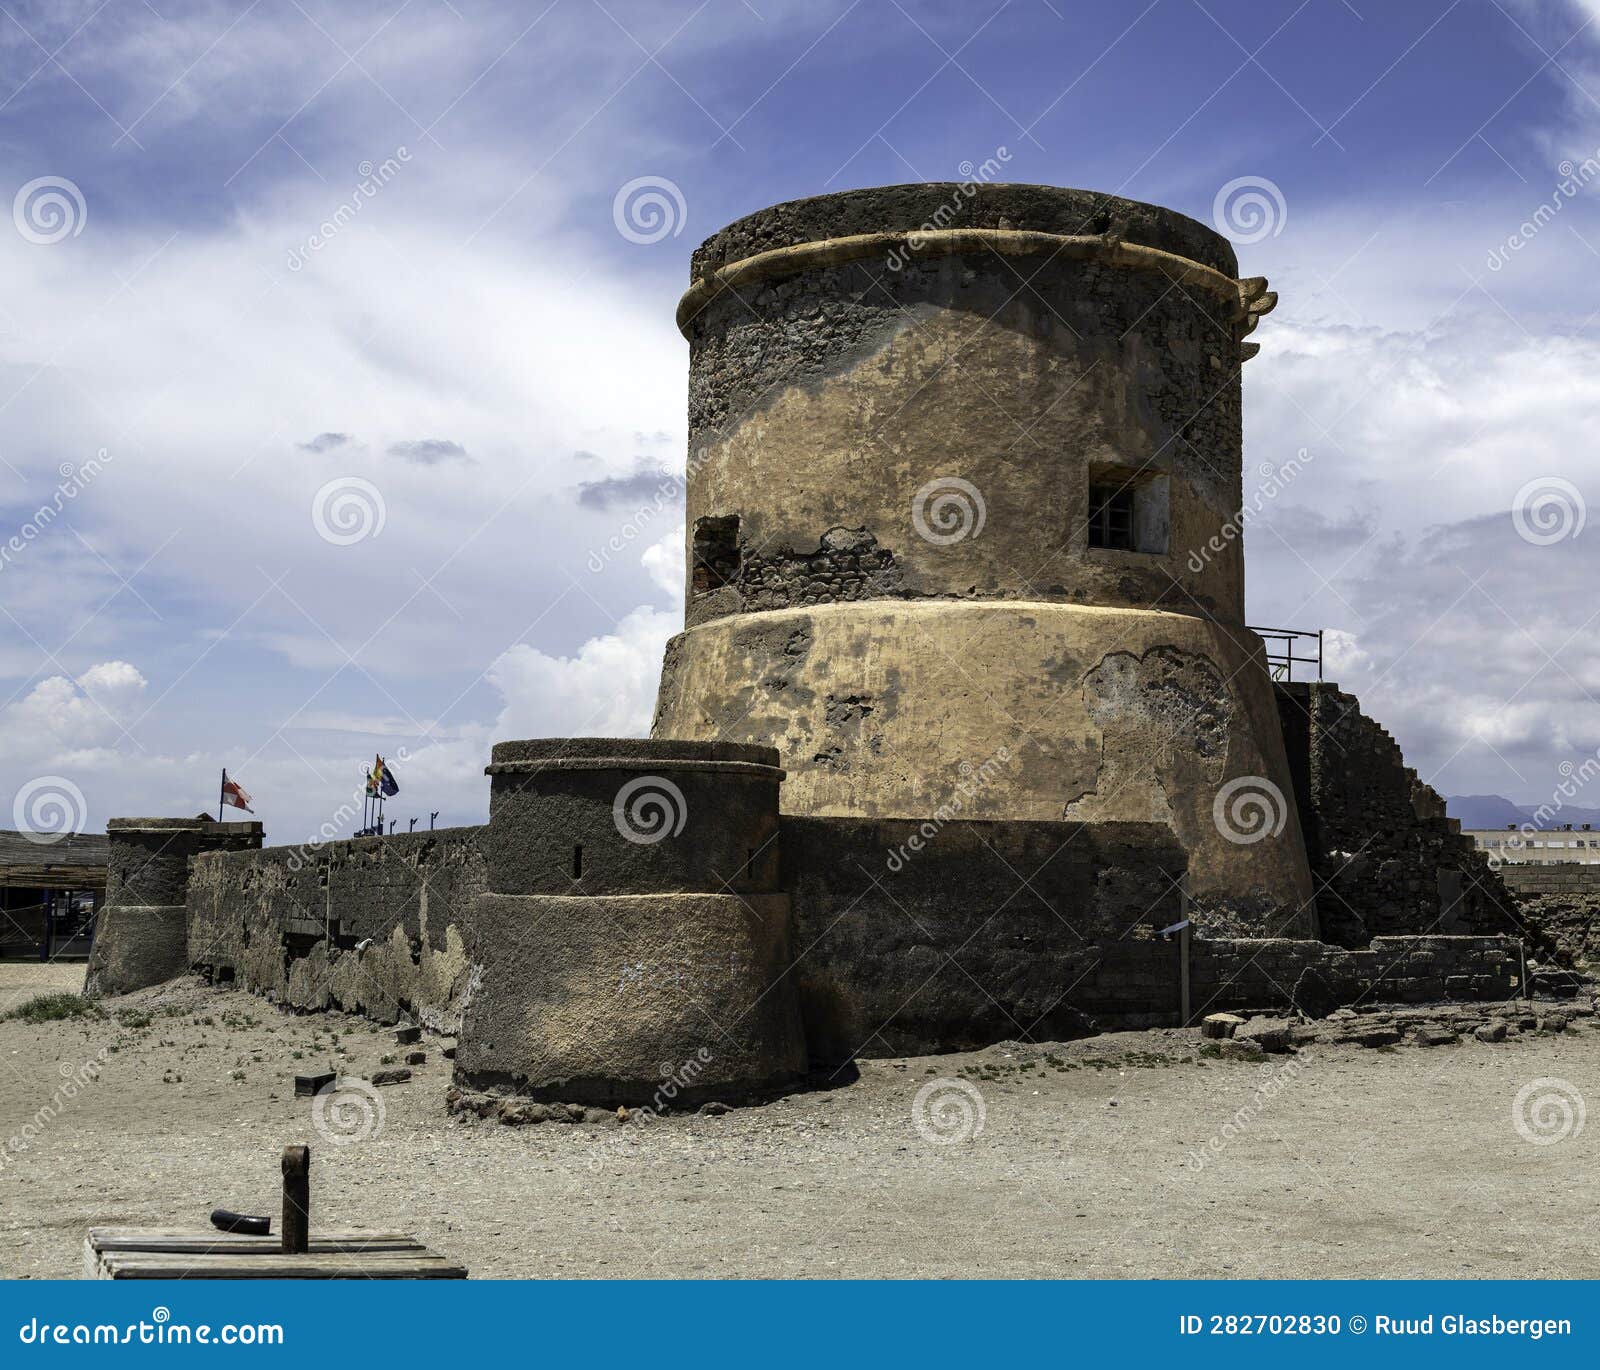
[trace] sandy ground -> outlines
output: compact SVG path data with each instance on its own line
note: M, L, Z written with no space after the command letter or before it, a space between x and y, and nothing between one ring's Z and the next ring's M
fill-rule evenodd
M293 1096L293 1074L336 1065L345 1075L367 1074L409 1050L361 1019L287 1015L262 999L184 982L108 1004L112 1018L0 1026L0 1215L0 1275L75 1277L84 1229L93 1224L204 1224L213 1205L277 1213L280 1147L305 1140L313 1147L313 1224L406 1228L480 1277L1031 1277L1594 1277L1600 1252L1600 1118L1578 1129L1583 1097L1600 1104L1600 1030L1587 1018L1561 1036L1380 1050L1316 1044L1259 1063L1205 1058L1196 1032L1117 1034L1059 1046L998 1046L977 1054L862 1063L859 1080L718 1116L668 1116L643 1127L606 1121L517 1127L449 1118L442 1104L451 1069L435 1039L411 1082L372 1092L384 1109L375 1134L340 1147L317 1132L310 1100ZM76 987L82 969L0 966L0 1009L44 988ZM1526 1139L1513 1118L1518 1093L1535 1081L1532 1132L1568 1135L1544 1145ZM352 1107L343 1126L358 1132L366 1116ZM932 1085L933 1108L917 1108L918 1091Z

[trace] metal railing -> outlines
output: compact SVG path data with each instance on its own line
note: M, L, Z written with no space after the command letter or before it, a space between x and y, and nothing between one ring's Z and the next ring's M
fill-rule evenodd
M1294 668L1297 663L1315 667L1315 681L1323 680L1323 630L1310 631L1281 628L1252 627L1248 629L1261 637L1265 646L1271 680L1278 682L1294 681ZM1314 655L1296 653L1297 646L1309 653L1314 643Z

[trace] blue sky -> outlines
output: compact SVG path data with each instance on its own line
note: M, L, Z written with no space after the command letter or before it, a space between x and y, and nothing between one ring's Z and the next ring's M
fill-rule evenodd
M1600 9L1588 3L1067 3L809 3L545 3L59 0L0 11L0 185L11 198L42 177L71 183L60 222L22 196L0 241L0 513L8 537L49 501L63 508L0 565L0 824L57 776L82 792L89 829L122 812L189 813L210 804L224 763L254 792L273 841L307 836L346 796L371 752L406 753L395 814L477 822L487 807L481 766L495 737L645 730L663 641L680 620L678 508L634 516L643 491L683 460L686 349L671 323L693 245L736 215L784 198L875 183L950 178L1006 148L1006 178L1113 190L1212 220L1218 189L1241 177L1276 186L1284 208L1240 260L1282 292L1245 377L1247 473L1306 452L1303 471L1247 532L1250 621L1331 629L1335 669L1441 790L1541 802L1600 742L1592 528L1549 540L1519 537L1512 508L1530 482L1557 480L1558 504L1600 492L1594 435L1600 414L1600 211L1583 162L1600 155ZM613 217L619 188L646 176L678 188L665 235L632 242ZM354 541L319 534L318 495L354 518ZM57 485L93 458L100 468L63 500ZM374 194L356 194L368 167L387 168Z

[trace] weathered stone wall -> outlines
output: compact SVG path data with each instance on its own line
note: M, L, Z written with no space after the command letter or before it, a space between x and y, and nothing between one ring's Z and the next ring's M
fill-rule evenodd
M1184 851L1168 828L1150 823L998 823L961 821L926 825L905 821L784 817L782 824L784 879L795 908L797 960L795 970L809 1050L820 1061L970 1048L1010 1038L1063 1039L1090 1031L1076 988L1098 955L1094 944L1122 939L1147 947L1154 932L1183 918Z
M976 603L953 605L872 603L734 616L693 630L669 645L654 730L657 737L721 737L774 745L785 759L784 811L821 817L920 821L952 807L967 819L1155 823L1172 827L1186 847L1197 917L1211 935L1311 935L1311 885L1294 813L1267 839L1240 843L1216 822L1215 799L1223 784L1261 779L1290 789L1278 721L1259 641L1192 615L1036 604L1023 611Z
M1522 917L1542 929L1572 962L1587 966L1600 965L1600 866L1537 867L1508 863L1498 867L1498 875L1517 902Z
M457 1029L467 981L468 918L474 898L487 887L481 827L467 827L339 841L319 847L276 847L253 852L215 853L195 858L190 873L187 908L190 963L200 969L296 1008L319 1011L336 1007L391 1023L406 1014L441 1030Z
M1418 1003L1436 1000L1482 1001L1508 999L1521 988L1521 960L1516 940L1506 936L1376 936L1365 949L1348 950L1325 943L1277 939L1200 942L1194 944L1192 966L1192 1012L1197 1015L1222 1010L1295 1007L1311 1016L1321 1016L1335 1006L1362 1003Z
M1321 937L1343 947L1361 947L1374 937L1421 933L1521 935L1535 947L1549 948L1538 928L1519 913L1518 905L1484 857L1445 814L1445 801L1410 768L1393 736L1361 711L1359 700L1330 683L1292 683L1275 687L1307 850L1316 886Z
M1338 1006L1445 1001L1500 1001L1512 997L1521 987L1521 961L1515 939L1494 937L1428 936L1375 938L1367 949L1349 950L1316 941L1281 939L1194 940L1190 949L1190 1021L1218 1011L1299 1012L1319 1018ZM1081 950L1067 960L1074 974L1068 999L1097 1030L1123 1030L1177 1024L1181 1005L1181 944L1173 941L1123 941Z
M1181 942L1154 936L1183 917L1184 851L1161 825L950 822L928 835L922 824L784 817L784 874L794 906L799 957L795 970L809 1051L818 1063L980 1047L1003 1039L1061 1040L1096 1031L1174 1025L1181 1014ZM1521 971L1516 941L1498 936L1376 937L1366 949L1350 950L1311 940L1195 938L1190 944L1191 1016L1236 1009L1301 1011L1315 1018L1344 1003L1501 999L1516 993Z

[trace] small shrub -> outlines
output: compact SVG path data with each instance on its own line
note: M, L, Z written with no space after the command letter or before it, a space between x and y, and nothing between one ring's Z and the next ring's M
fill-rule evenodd
M98 1005L80 995L63 992L57 992L38 996L0 1016L0 1020L17 1020L34 1023L69 1020L82 1018L103 1019L106 1015Z

